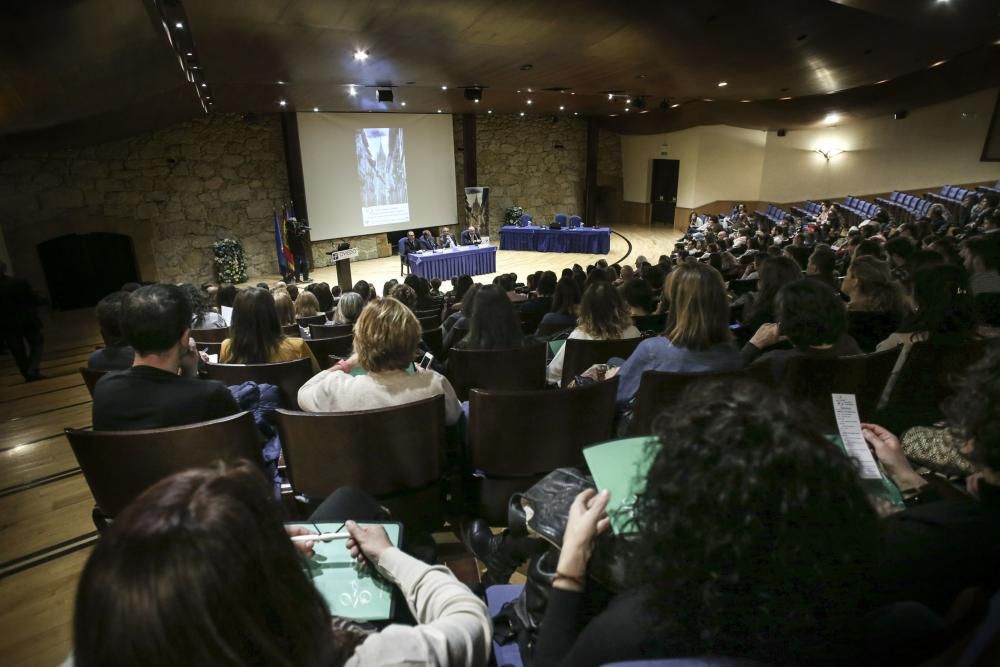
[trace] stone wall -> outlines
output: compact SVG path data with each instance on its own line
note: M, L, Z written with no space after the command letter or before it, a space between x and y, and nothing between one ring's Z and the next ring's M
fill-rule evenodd
M33 244L43 240L37 230L44 228L48 237L80 230L99 231L114 229L150 245L148 249L137 247L137 256L148 252L153 263L140 261L143 280L204 281L214 278L211 244L224 236L242 241L250 277L276 271L272 212L290 199L280 121L276 114L254 116L248 121L235 114L218 114L192 120L166 129L107 144L72 150L27 153L0 159L0 223L10 246L21 252L12 254L16 269L27 277L41 277Z
M551 222L557 213L582 214L586 163L586 119L561 117L553 122L553 116L528 116L494 114L477 116L477 184L490 187L490 211L491 225L494 229L502 224L506 208L519 205L539 223ZM622 170L620 138L616 133L601 131L599 139L598 170L598 183L616 189L620 198ZM462 191L464 171L463 118L458 114L454 118L456 154L457 195L461 222L464 222L464 195ZM603 220L611 225L618 220Z

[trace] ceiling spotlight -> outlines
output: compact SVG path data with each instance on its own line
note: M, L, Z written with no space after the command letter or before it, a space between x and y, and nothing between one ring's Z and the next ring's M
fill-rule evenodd
M680 105L680 103L675 103L670 105L670 108L678 108Z
M930 68L934 68L944 64L948 61L945 60L940 60L930 65Z
M285 107L287 104L286 100L283 100L283 99L279 101L279 106Z
M993 45L1000 46L1000 39L998 39L993 42Z
M728 82L726 81L721 81L716 85L719 87L726 87L728 84Z
M348 94L353 97L357 95L357 91L355 86L351 84L348 88Z
M875 82L875 85L878 85L886 83L890 80L888 79L885 79Z
M792 99L792 97L788 96L784 97L779 98L779 101L787 101Z
M179 29L183 29L184 26L182 22L179 21L175 23L175 28Z
M526 100L526 103L529 105L531 105L533 102L530 98Z
M191 64L191 69L196 70L200 69L200 66L196 64L192 65Z
M281 80L276 81L277 85L285 85L285 81Z
M704 97L703 102L711 102L714 100L711 98L705 98Z
M314 107L313 110L314 112L318 112L319 110L319 108L318 107Z
M408 104L404 101L402 103L401 101L401 106L404 107Z
M752 101L753 100L747 99L743 99L738 102L743 103L748 103Z
M625 104L628 105L632 103L632 102L631 98L627 98L629 99L626 99Z
M630 111L630 108L629 107L625 107L624 111L626 112L626 113Z
M523 117L525 116L525 112L520 112L519 116Z
M207 83L204 82L200 84L202 88L203 88L207 87Z
M491 109L486 113L491 114L493 113L493 110Z
M521 93L521 90L516 90L516 93L519 94Z
M578 116L579 115L578 112L574 112L573 114L574 116Z
M838 123L840 119L839 114L832 112L827 114L823 120L824 125L834 125Z
M446 85L442 85L441 88L442 91L446 91L448 88L448 86Z
M561 105L560 107L559 105L559 110L562 111L566 108L565 107Z
M527 88L527 92L530 93L532 93L532 89L531 88Z
M191 52L187 52L186 55L188 57L193 57L193 53Z
M608 93L608 101L613 100L614 95L612 94L614 93Z
M364 62L368 57L367 51L359 49L354 52L353 56L356 61Z
M617 117L618 114L616 114L612 113L614 114L609 114L609 117Z
M442 110L441 109L437 109L437 113L442 113Z

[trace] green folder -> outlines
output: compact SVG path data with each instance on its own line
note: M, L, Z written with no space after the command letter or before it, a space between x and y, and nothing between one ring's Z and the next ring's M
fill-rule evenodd
M565 343L567 339L560 339L556 340L548 341L548 346L550 354L554 356Z
M882 474L881 479L860 479L861 483L864 490L870 495L881 499L887 502L893 507L898 510L905 509L905 504L902 495L895 483L890 480L885 474L880 463L876 458L876 462ZM836 434L826 434L825 437L839 447L846 454L848 453L840 435Z
M333 615L365 621L385 621L392 617L394 609L393 584L379 575L371 564L361 569L351 557L343 539L326 542L317 542L314 546L315 555L307 561L307 571L315 586L325 599ZM296 522L288 524L302 526L320 533L327 532L333 533L346 531L343 523L303 523ZM392 544L398 545L402 525L398 523L380 523L385 529ZM359 525L372 525L367 522Z
M633 522L636 497L644 490L646 478L658 448L657 439L649 437L637 437L612 441L585 448L583 453L598 490L608 489L610 496L607 511L613 531L618 535L635 531Z

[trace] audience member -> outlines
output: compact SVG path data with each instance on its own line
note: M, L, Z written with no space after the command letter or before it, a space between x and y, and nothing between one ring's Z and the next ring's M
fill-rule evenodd
M295 303L296 318L300 319L310 317L314 317L320 313L318 300L314 293L310 291L303 291Z
M486 665L490 651L491 623L485 606L443 566L428 566L390 544L384 528L347 522L344 530L352 535L345 547L358 562L373 568L395 584L418 623L412 626L392 625L381 632L362 631L340 618L331 622L330 609L310 579L303 556L312 556L311 542L293 544L288 535L309 534L309 528L282 526L283 512L271 496L264 478L247 464L188 470L162 481L145 492L122 513L94 549L81 576L75 610L73 663L82 667L97 665L368 665L407 662L417 664ZM336 516L340 522L362 516Z
M707 655L737 658L769 665L843 665L861 659L861 612L879 547L878 520L859 481L854 463L840 449L815 432L796 403L755 383L718 383L701 384L655 425L657 438L655 457L634 510L635 527L624 564L629 587L593 618L585 622L584 586L595 537L607 529L607 492L583 491L570 508L555 576L533 655L533 665L600 665L629 660Z
M365 305L360 295L354 292L347 292L342 295L340 299L332 320L333 325L353 324L356 321Z
M92 370L107 371L125 370L131 367L134 359L134 351L126 342L121 327L121 316L123 303L128 294L123 291L117 291L105 296L98 304L96 310L97 319L105 346L92 352L88 358L87 367Z
M758 290L755 295L748 295L750 303L744 306L743 325L752 331L757 331L763 324L776 321L776 301L777 295L781 288L800 279L802 275L801 268L791 257L780 256L778 257L765 257L759 265Z
M828 244L817 244L814 248L812 253L809 257L806 268L806 275L825 284L835 291L839 291L840 287L836 272L836 254Z
M324 282L318 282L312 291L317 300L317 311L323 313L330 312L334 307L334 300L332 292L328 283Z
M668 277L665 289L665 298L669 305L669 314L665 334L642 341L629 358L622 363L619 372L618 403L624 406L637 392L642 373L648 370L694 373L735 370L742 365L739 352L733 343L729 325L729 306L721 276L717 271L700 263L688 260L673 270Z
M346 412L384 408L407 404L440 395L445 395L446 423L457 424L462 413L461 406L448 380L433 370L424 370L413 363L421 338L421 327L415 315L398 300L390 297L373 302L364 308L354 328L354 352L350 358L314 376L299 390L298 401L301 409L312 412Z
M222 342L218 363L251 364L278 363L305 358L310 360L314 372L319 372L320 366L303 338L285 336L282 332L274 300L271 294L266 290L254 288L241 291L235 302L230 327L230 337Z
M448 350L464 338L468 332L476 301L475 294L484 286L478 283L474 283L465 292L458 311L449 316L442 324L444 350Z
M211 310L207 295L203 290L190 283L185 283L180 285L192 306L192 318L191 329L227 328L228 324L220 314Z
M280 326L288 326L297 324L295 310L295 306L287 291L275 293L274 298L275 308L277 313Z
M7 263L0 262L0 329L0 342L11 352L20 373L27 383L45 378L39 371L43 346L42 323L35 309L43 303L26 280L7 275Z
M590 285L582 296L576 328L569 334L569 339L580 340L614 340L639 338L640 332L633 323L627 306L619 291L606 281L600 281ZM561 385L565 352L565 344L555 354L547 369L547 381L551 384Z
M498 285L487 285L476 291L472 313L468 323L468 333L451 347L460 349L477 350L501 350L517 348L523 346L524 338L515 309L503 288Z
M577 283L572 277L563 277L557 282L552 302L551 310L543 316L534 335L541 337L547 337L575 326L577 322L577 312L581 296L581 292Z
M901 287L893 277L888 263L871 256L856 257L849 267L842 285L842 291L850 300L848 304L848 334L855 339L864 353L873 352L878 344L897 329L909 310Z
M127 296L121 308L121 328L127 342L136 351L131 369L105 375L97 383L94 390L92 423L95 430L134 430L170 427L206 421L237 414L238 406L226 386L218 382L197 379L198 355L189 336L192 311L184 291L175 285L156 284L142 287Z
M546 313L550 311L557 282L556 274L551 271L547 271L536 277L535 284L537 297L521 303L519 315L525 331L531 332L535 331Z
M967 238L962 244L961 255L964 261L964 265L970 276L970 287L973 294L996 293L1000 292L1000 233L992 232Z

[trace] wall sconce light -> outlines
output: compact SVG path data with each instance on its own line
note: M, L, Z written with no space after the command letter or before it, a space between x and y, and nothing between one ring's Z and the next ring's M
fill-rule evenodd
M845 149L841 148L827 147L814 149L815 151L824 157L828 161L837 156L845 152Z

